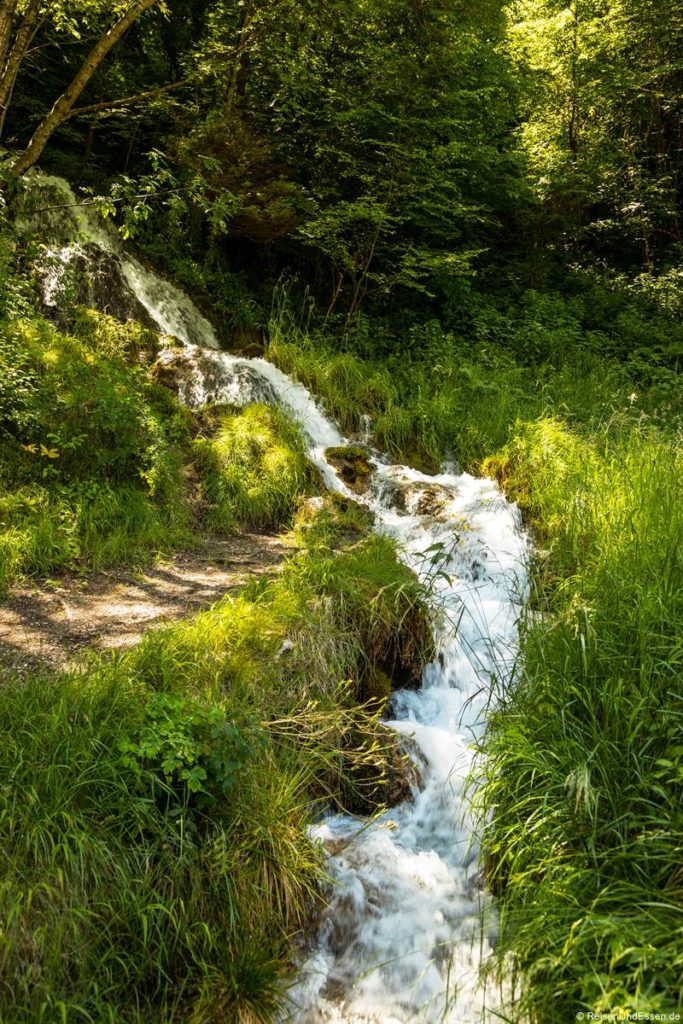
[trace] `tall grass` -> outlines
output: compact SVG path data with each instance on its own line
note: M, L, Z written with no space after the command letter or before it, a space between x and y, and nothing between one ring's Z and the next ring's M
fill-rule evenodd
M94 663L77 674L7 681L0 690L0 733L5 754L0 767L0 1002L3 1018L15 1024L58 1021L125 1022L177 1021L266 1024L282 1005L291 968L291 940L314 905L325 876L321 849L310 841L307 828L319 807L329 804L364 812L401 792L398 755L391 735L378 723L378 709L358 705L363 679L373 664L418 666L429 653L429 632L419 584L399 562L388 540L354 535L343 510L331 507L326 512L329 525L303 532L314 538L274 581L255 585L196 618L147 635L136 650Z
M225 531L236 527L259 528L272 528L285 525L292 518L298 499L311 488L312 474L306 457L302 437L295 425L279 410L255 404L240 413L223 414L219 427L207 438L199 438L195 443L195 451L201 470L207 503L205 519L213 528Z
M683 941L683 699L679 688L683 670L683 509L681 487L682 455L674 440L647 428L603 431L587 441L554 419L520 425L507 446L484 464L523 505L538 537L537 607L526 625L523 662L517 683L501 702L489 725L483 804L489 820L485 839L490 883L500 898L502 926L501 958L512 953L519 984L515 1019L558 1024L581 1011L633 1013L676 1012L682 1009Z
M551 413L589 430L610 419L615 409L631 413L634 420L643 412L653 417L670 414L670 377L662 377L662 388L638 388L638 403L631 400L635 384L625 365L587 348L558 346L552 360L538 364L524 362L482 328L482 341L459 338L432 323L413 328L406 345L398 345L382 356L357 352L353 335L336 340L301 327L285 301L277 306L269 327L269 358L320 397L326 408L348 434L364 430L369 415L376 444L397 459L434 471L445 456L454 457L463 469L477 469L481 459L507 442L516 420L528 420ZM527 329L529 345L532 340L530 325Z

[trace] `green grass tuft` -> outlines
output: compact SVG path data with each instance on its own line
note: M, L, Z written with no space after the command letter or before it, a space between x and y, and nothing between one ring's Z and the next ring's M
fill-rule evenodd
M646 1013L680 1011L683 962L683 876L680 867L683 844L683 702L679 685L683 670L683 509L680 481L683 457L675 444L652 429L605 431L588 442L554 419L520 425L507 446L484 464L522 504L542 545L537 568L536 610L527 622L520 677L491 720L486 743L486 775L481 797L488 821L485 839L490 883L499 896L502 919L501 958L512 952L520 984L515 1019L557 1024L580 1011Z
M262 529L280 527L289 523L299 498L310 490L312 474L306 457L302 438L296 426L279 410L255 404L240 413L224 414L218 428L210 438L200 438L195 443L207 501L206 521L213 529L228 530L237 527Z

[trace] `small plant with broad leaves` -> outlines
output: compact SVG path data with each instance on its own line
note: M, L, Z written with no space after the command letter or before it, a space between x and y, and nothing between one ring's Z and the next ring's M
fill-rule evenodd
M153 768L168 786L166 793L173 793L179 804L204 809L232 796L244 766L252 757L259 743L258 732L253 724L229 722L219 707L202 705L193 700L166 694L153 694L148 700L143 721L137 735L123 737L118 744L124 766L142 775L143 769Z

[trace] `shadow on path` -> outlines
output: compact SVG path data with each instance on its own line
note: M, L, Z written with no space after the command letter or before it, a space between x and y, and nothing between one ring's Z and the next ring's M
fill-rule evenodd
M96 573L85 578L69 575L54 581L29 583L14 588L0 604L0 663L26 673L41 665L55 667L69 665L84 649L96 651L128 647L138 642L145 631L167 621L196 613L209 607L228 593L244 585L251 577L274 573L291 550L276 535L242 534L233 538L207 541L201 550L182 554L136 573L129 569Z

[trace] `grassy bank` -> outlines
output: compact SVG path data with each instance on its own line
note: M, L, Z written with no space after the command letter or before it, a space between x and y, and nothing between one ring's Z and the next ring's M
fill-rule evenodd
M0 324L0 431L3 439L0 460L0 589L24 573L48 574L65 566L94 568L115 563L182 542L191 527L184 503L182 464L191 428L187 417L165 390L155 385L147 372L158 345L157 336L133 324L123 326L106 317L84 311L73 335L62 334L36 315Z
M195 415L182 408L171 391L155 382L154 366L159 338L133 322L123 325L102 314L81 310L72 333L64 334L36 315L0 322L0 589L25 575L51 575L65 568L85 572L122 563L145 561L157 553L195 545L205 533L221 534L245 527L269 529L290 523L298 498L311 490L311 479L298 430L278 412L260 407L240 413L226 409Z
M397 753L376 717L382 701L360 706L376 674L418 676L431 642L420 589L413 576L398 563L390 542L367 536L355 510L329 503L318 514L304 507L298 527L299 553L273 582L253 586L195 619L149 634L132 653L100 661L81 674L6 682L0 690L0 730L5 755L0 786L0 888L4 925L0 943L0 1002L3 1018L16 1024L70 1020L146 1022L166 1020L266 1022L283 999L291 960L291 940L314 906L324 873L322 853L305 831L322 805L365 812L403 793Z
M517 683L491 719L485 748L489 756L481 803L490 816L485 843L490 883L499 896L503 923L501 956L511 951L520 979L516 1020L563 1022L579 1011L645 1013L681 1011L683 959L683 769L681 676L683 669L683 509L681 487L683 456L672 441L647 428L597 433L587 442L555 419L520 425L504 449L484 463L526 510L540 546L536 578L536 608L525 628L523 661Z
M386 538L372 537L370 515L352 503L320 497L297 427L275 408L213 408L190 414L156 378L157 335L82 309L67 334L38 316L28 292L0 323L0 591L21 578L145 561L159 552L200 544L203 536L253 529L290 529L294 555L274 580L256 583L199 617L153 632L127 654L100 658L69 674L6 675L0 686L0 733L6 755L0 773L0 1019L22 1024L74 1021L149 1023L160 1020L270 1022L283 1002L292 972L292 941L315 908L325 876L323 851L309 839L308 827L324 807L367 814L405 795L407 767L378 717L394 684L416 683L431 652L431 633L420 587Z

